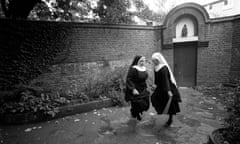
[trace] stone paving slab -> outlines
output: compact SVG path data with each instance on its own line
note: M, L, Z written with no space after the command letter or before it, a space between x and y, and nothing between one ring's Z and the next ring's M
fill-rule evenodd
M208 134L215 129L222 127L222 120L226 113L223 108L223 106L210 97L206 97L201 93L195 90L188 88L181 88L180 90L183 101L180 106L182 111L174 117L174 122L173 127L167 128L163 126L168 117L165 115L156 115L154 110L152 107L148 112L144 113L143 119L140 123L130 118L129 107L123 107L105 108L86 113L78 114L46 122L32 124L7 126L1 125L0 128L0 143L13 144L205 144L208 140Z

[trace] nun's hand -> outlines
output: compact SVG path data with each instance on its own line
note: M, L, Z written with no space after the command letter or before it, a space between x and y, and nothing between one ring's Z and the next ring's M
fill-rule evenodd
M139 95L139 92L135 89L133 89L133 95Z
M171 91L168 91L168 94L171 98L173 95Z
M155 91L155 90L157 86L154 84L152 85L150 85L150 87L151 91Z

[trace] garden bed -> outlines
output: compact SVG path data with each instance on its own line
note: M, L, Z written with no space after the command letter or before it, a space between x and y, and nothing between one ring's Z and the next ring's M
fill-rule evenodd
M35 82L24 85L24 84L15 85L10 88L4 89L4 91L0 91L0 119L3 123L8 124L20 124L48 120L78 113L87 112L96 109L112 106L122 106L126 103L124 100L125 76L127 68L119 68L112 71L104 72L101 77L97 78L90 77L89 79L86 79L86 83L83 86L82 83L76 84L66 84L67 89L62 89L56 88L49 83Z
M105 99L92 101L87 103L77 103L77 99L76 101L64 106L58 107L58 111L60 111L53 117L45 115L42 113L35 113L31 112L27 113L9 114L3 115L0 116L0 119L3 124L21 124L39 122L54 119L59 118L70 115L74 115L74 114L87 112L91 111L95 109L100 109L105 107L109 107L113 105L113 103L111 99L107 98Z
M209 135L209 140L208 144L240 144L240 136L239 138L240 130L240 82L235 85L229 85L231 84L225 85L221 85L214 87L198 87L198 90L208 97L213 98L218 102L222 103L223 104L225 109L228 114L224 119L223 127L215 130L211 133Z

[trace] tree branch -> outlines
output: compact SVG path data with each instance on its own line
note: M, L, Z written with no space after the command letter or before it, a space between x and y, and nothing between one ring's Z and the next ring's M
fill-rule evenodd
M6 17L9 17L9 14L6 3L6 0L1 0L1 5L3 12Z

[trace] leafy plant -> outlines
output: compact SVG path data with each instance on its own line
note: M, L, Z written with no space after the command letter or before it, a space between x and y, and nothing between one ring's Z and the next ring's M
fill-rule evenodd
M239 138L240 130L240 83L239 81L237 89L233 98L233 100L228 107L229 116L225 119L225 131L223 131L223 135L226 140L230 143L240 142L240 136Z
M83 93L87 95L91 101L92 100L93 100L105 98L107 97L112 99L114 103L114 105L120 105L120 106L124 105L124 102L123 97L125 85L125 79L127 67L118 67L120 68L116 68L112 71L102 72L102 73L101 77L95 78L91 77L89 78L85 87L83 91Z
M59 93L52 93L48 92L46 93L43 92L39 95L33 95L35 94L31 91L29 90L25 90L19 93L19 97L20 99L16 101L12 101L4 102L1 103L0 112L1 115L9 114L26 113L32 112L33 113L37 113L41 112L46 115L51 115L53 118L58 111L57 107L60 105L70 102L65 98L60 96Z
M114 106L122 106L126 105L124 98L125 85L125 81L128 68L127 66L123 67L118 67L111 71L108 70L101 73L101 78L100 76L96 77L90 77L85 85L84 89L79 88L78 82L72 82L69 89L64 92L59 92L54 89L52 91L50 87L46 88L44 87L36 88L33 86L19 86L15 88L17 92L6 94L7 100L1 99L0 104L0 115L10 114L27 113L42 113L54 117L58 110L57 108L62 105L64 105L71 102L84 103L95 100L98 100L108 98L112 99ZM148 81L148 85L150 85L152 80L150 78Z

